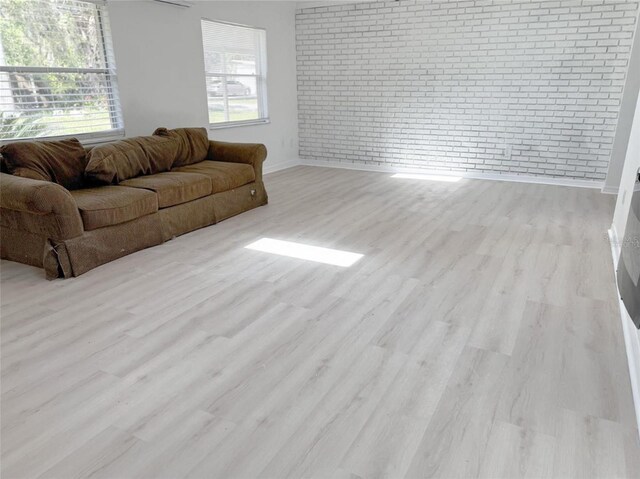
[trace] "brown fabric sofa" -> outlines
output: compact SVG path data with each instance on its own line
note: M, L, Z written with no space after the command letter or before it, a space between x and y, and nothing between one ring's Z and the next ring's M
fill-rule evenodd
M51 171L51 161L40 171L13 169L3 157L5 172L0 173L0 258L44 268L47 278L78 276L98 266L139 250L162 243L177 236L215 223L253 208L266 204L268 200L262 179L262 164L268 154L263 144L240 144L208 141L205 130L204 143L190 145L191 139L184 140L178 155L183 155L176 167L166 164L166 156L177 154L173 150L169 153L159 151L164 146L154 143L151 150L145 146L151 137L129 138L121 149L142 146L145 154L137 152L135 176L122 180L120 166L114 166L120 171L109 184L97 184L88 176L77 189L68 189L55 182L56 171ZM153 173L154 156L163 156L157 163L167 170ZM203 159L195 162L184 155L195 154L198 148ZM85 150L89 161L85 174L91 169L91 148ZM109 161L120 161L115 147L113 157L109 156ZM105 178L104 169L99 164L100 176ZM4 157L8 148L2 147L0 151ZM49 175L52 180L37 179Z

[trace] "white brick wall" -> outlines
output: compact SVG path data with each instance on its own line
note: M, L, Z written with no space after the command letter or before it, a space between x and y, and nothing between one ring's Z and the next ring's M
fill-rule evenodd
M301 159L379 166L416 167L457 171L501 173L602 180L606 175L626 73L638 5L638 0L401 0L301 9L296 17L300 151Z

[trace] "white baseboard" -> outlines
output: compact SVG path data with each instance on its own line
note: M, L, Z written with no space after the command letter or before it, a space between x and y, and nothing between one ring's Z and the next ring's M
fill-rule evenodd
M296 166L302 165L300 159L296 158L296 159L280 162L275 163L271 163L268 161L264 163L263 168L263 173L267 174L286 169Z
M629 372L637 423L638 431L640 436L640 337L637 330L630 317L623 302L619 298L619 306L623 332ZM620 244L616 229L613 224L609 232L614 269L617 270L617 265L620 255Z
M347 163L336 161L320 161L305 159L300 159L300 165L337 168L356 170L384 172L391 173L409 173L454 176L465 178L517 182L587 188L593 188L602 190L604 181L571 179L524 175L455 171L420 168L414 168L385 165L372 165L353 163Z
M617 195L619 191L619 187L606 186L606 185L602 187L602 193L606 194L610 194Z

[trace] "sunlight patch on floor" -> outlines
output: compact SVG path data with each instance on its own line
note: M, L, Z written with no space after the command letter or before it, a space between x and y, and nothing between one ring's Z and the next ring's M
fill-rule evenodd
M261 238L261 239L244 247L253 250L275 254L327 264L345 267L350 267L364 256L362 254L339 250L315 246L299 243L269 238Z

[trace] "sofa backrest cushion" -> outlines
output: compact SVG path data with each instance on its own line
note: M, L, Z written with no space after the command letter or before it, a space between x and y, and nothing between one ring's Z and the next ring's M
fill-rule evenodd
M157 136L175 138L179 143L179 148L175 159L173 163L173 167L179 167L200 162L206 159L209 146L207 131L205 128L181 128L169 130L166 128L157 128L153 134Z
M95 146L88 152L88 161L85 171L85 176L91 183L100 184L116 184L122 181L142 175L159 173L170 169L177 154L179 146L179 142L172 138L152 136L130 138Z
M85 149L76 138L55 141L30 141L10 143L0 146L0 150L6 170L13 175L37 180L54 182L70 190L82 188L84 179L84 172L87 161Z

